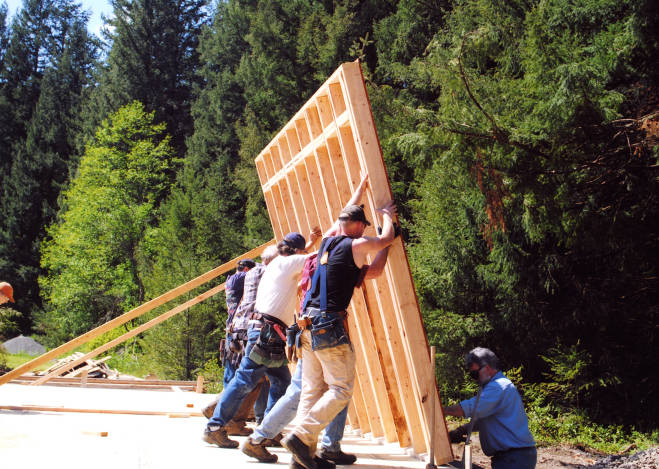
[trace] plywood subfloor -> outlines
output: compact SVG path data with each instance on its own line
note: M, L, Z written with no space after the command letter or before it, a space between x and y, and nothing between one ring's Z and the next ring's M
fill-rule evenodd
M202 417L176 418L157 416L51 412L16 411L0 410L0 460L3 468L67 468L122 469L139 468L178 469L189 467L248 468L260 469L289 467L290 454L280 447L271 450L279 456L278 464L262 464L242 454L239 450L223 449L205 444L201 438L206 419ZM61 388L53 386L31 386L8 384L0 386L0 405L21 405L57 406L68 408L142 410L169 412L198 412L213 396L186 392L170 392L147 390ZM409 456L395 444L383 444L361 436L347 427L343 445L345 451L357 454L358 462L352 467L364 469L387 468L425 468L425 463ZM107 432L107 437L100 436L101 432ZM242 442L243 437L234 437Z

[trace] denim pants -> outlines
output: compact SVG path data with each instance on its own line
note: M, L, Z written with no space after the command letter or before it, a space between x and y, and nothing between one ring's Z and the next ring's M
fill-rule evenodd
M343 344L320 350L312 351L310 331L304 330L301 336L301 341L304 364L302 375L302 387L296 425L292 432L296 436L309 447L311 456L315 453L319 434L339 413L344 410L352 397L355 378L355 355L351 344Z
M254 431L250 437L257 443L268 438L273 438L278 434L295 418L300 400L302 380L302 365L303 361L301 358L298 363L290 384L287 389L285 394L276 404L265 417L263 421ZM340 451L340 441L342 440L348 411L348 406L344 406L346 407L340 412L336 416L325 429L324 435L322 441L322 446L325 450L335 452Z
M223 385L223 389L226 389L235 374L236 370L235 366L229 361L227 360L224 366Z
M275 368L270 368L256 363L249 359L250 352L257 341L260 333L259 329L249 328L248 333L248 340L245 355L228 386L223 391L212 418L208 422L207 428L211 430L226 426L236 413L242 401L264 375L267 375L270 382L270 387L266 414L283 394L290 383L291 377L289 369L286 365Z
M496 453L491 459L492 465L492 469L533 469L536 467L537 457L537 451L535 447L530 447L528 448L524 448L514 449L499 453Z
M263 421L265 415L265 411L267 406L269 394L269 381L265 380L262 386L258 397L254 405L254 412L257 424Z

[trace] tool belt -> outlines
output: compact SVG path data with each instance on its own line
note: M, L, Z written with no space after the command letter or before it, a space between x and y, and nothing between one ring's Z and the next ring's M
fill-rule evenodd
M229 363L236 367L238 366L243 357L247 341L247 330L239 330L237 331L227 333L226 338L221 340L220 345L220 361L225 366Z
M256 343L250 351L249 358L256 363L271 368L276 368L286 365L288 361L286 355L285 349L286 339L286 325L278 319L272 316L262 314L261 319L263 323L259 337Z
M300 329L296 341L299 349L299 338L303 330L310 329L312 352L345 344L351 344L349 336L346 311L333 312L321 311L319 308L309 307L305 309L302 317L297 320L297 324Z

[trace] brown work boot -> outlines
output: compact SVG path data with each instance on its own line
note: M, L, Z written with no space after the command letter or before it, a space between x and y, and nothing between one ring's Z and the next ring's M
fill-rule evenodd
M250 436L253 431L246 426L244 421L238 422L232 420L224 427L228 435L237 436Z
M267 447L281 447L281 441L283 437L282 433L280 433L273 438L272 439L268 438L263 441L263 444Z
M220 427L218 430L212 431L207 428L204 432L202 439L207 443L214 444L222 448L238 448L239 444L237 441L232 440L228 438L227 433L224 427Z
M202 409L202 414L208 419L212 418L215 409L218 401L217 400L212 402Z
M256 459L260 462L267 463L275 463L278 459L277 455L270 453L266 448L263 442L259 443L254 442L249 436L242 444L240 448L243 453L251 457Z

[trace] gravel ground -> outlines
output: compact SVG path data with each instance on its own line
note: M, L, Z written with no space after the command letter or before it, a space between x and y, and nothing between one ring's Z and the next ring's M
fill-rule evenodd
M608 456L599 460L594 464L586 466L578 465L573 467L581 469L659 469L659 447L654 447L647 450L638 452L631 455L619 455Z
M596 455L570 445L539 447L536 469L659 469L659 447L655 447L632 454L605 456ZM472 448L474 468L491 469L490 459L481 452L480 445L476 435ZM457 461L461 460L463 444L453 444L453 450Z

